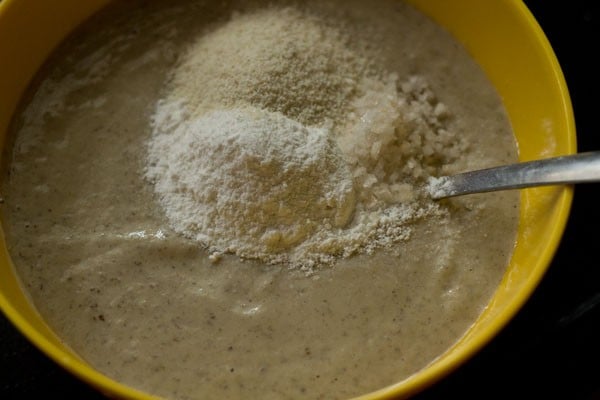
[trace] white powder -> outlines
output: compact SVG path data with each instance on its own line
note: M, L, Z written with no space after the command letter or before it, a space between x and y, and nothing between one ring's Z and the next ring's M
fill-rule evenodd
M445 176L440 177L429 177L425 188L432 198L438 198L446 196L450 194L455 193L455 187L449 177Z
M328 131L318 128L308 128L280 114L252 109L232 109L215 111L185 121L172 130L160 133L150 142L148 176L155 184L155 188L173 228L182 234L206 244L214 251L225 251L252 258L281 258L277 254L291 249L308 239L324 226L334 229L342 228L348 224L353 214L355 201L351 175Z
M342 26L291 8L271 7L233 16L231 20L200 37L178 61L164 96L155 109L152 135L149 141L147 175L173 230L207 247L216 261L223 252L273 263L281 263L310 270L318 265L334 263L337 258L385 247L389 248L410 237L411 224L419 219L442 214L443 210L420 189L429 176L438 174L443 165L454 161L466 147L450 130L451 114L421 78L411 77L401 82L396 75L368 67L366 52L350 48Z
M363 79L358 87L359 96L351 102L351 111L343 125L336 130L337 141L349 164L356 184L359 204L369 210L380 210L395 204L419 201L424 204L426 198L420 198L419 188L429 175L437 175L439 167L455 161L467 146L446 128L449 115L444 105L436 100L434 95L422 78L412 77L399 86L396 76L390 75L385 80Z

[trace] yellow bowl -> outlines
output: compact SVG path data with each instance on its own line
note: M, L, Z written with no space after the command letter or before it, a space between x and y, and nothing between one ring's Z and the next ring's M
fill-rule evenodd
M468 50L484 69L502 97L517 138L521 160L525 160L574 153L576 149L574 121L567 89L558 63L542 31L522 2L517 0L456 0L450 1L428 0L409 0L412 4L450 31ZM471 356L491 339L518 311L537 285L551 261L565 226L572 199L572 190L566 187L524 189L521 196L521 216L516 248L503 280L486 310L461 340L428 367L403 381L367 395L362 399L378 399L409 396L437 381ZM30 80L53 49L71 30L111 0L58 0L54 1L22 0L3 0L0 5L0 147L14 111ZM13 324L40 349L62 366L83 380L109 395L120 398L148 399L152 397L113 381L92 368L61 343L32 306L19 285L0 231L0 307Z

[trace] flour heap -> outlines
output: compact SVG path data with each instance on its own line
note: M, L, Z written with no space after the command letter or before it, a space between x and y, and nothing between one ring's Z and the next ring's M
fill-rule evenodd
M258 257L289 250L306 240L325 224L330 229L345 227L353 214L355 202L351 176L339 150L327 130L307 127L280 114L253 109L231 109L210 112L180 124L170 135L160 135L150 143L151 165L147 174L155 180L157 192L170 194L162 199L167 216L177 231L184 232L201 242L220 250Z
M317 16L289 7L269 7L245 14L234 14L228 22L199 37L182 58L172 79L171 86L173 91L168 97L183 100L192 113L197 115L215 108L233 107L240 104L249 104L272 111L277 111L304 124L320 124L324 118L343 118L345 106L355 91L355 83L369 66L368 59L358 56L348 48L349 38L340 32L340 27L333 27Z
M318 265L334 263L337 258L390 246L409 238L412 223L422 218L442 214L443 210L419 189L430 175L437 174L441 166L456 159L466 146L449 128L450 113L420 77L410 77L402 82L396 75L374 67L372 51L358 40L350 24L294 8L273 6L231 16L230 20L199 37L181 57L174 69L164 96L157 104L153 118L153 130L148 146L146 177L152 184L172 228L177 232L202 244L213 254L226 253L311 270Z

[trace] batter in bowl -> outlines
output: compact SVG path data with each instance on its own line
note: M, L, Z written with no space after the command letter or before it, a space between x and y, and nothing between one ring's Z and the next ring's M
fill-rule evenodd
M42 316L64 342L98 370L123 383L166 398L349 398L398 382L426 366L458 340L481 313L501 279L512 252L518 221L518 193L479 195L434 204L418 191L427 176L514 162L518 153L501 101L484 74L459 44L438 26L402 2L322 2L147 2L115 4L84 25L58 50L40 74L15 121L4 161L2 212L9 250L23 285ZM194 185L171 185L172 192L156 189L162 179L181 179L183 170L169 170L172 148L159 140L181 128L181 142L196 145L190 132L208 132L218 116L247 118L246 110L304 133L324 146L323 156L336 160L329 174L340 174L325 191L321 214L299 206L278 224L297 225L298 235L264 236L274 226L267 217L259 224L239 224L246 230L235 231L235 218L206 220L226 223L231 242L217 230L209 237L199 223L179 225L165 195L193 192ZM249 155L244 147L231 142L233 161ZM257 178L265 170L257 167L249 178L269 183L273 173ZM214 166L220 148L203 155ZM288 150L273 154L272 160L289 160ZM228 193L252 193L249 188L228 187ZM326 200L331 191L342 193L340 202ZM319 221L294 218L302 210ZM250 237L267 245L256 252ZM226 245L242 237L246 247ZM228 168L222 177L229 179L237 168ZM323 180L322 168L308 168ZM210 195L198 204L212 206ZM267 201L258 210L271 210Z

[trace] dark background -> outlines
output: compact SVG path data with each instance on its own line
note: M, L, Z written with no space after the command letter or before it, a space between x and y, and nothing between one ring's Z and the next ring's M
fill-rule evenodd
M573 208L565 234L552 265L538 288L519 314L494 340L473 358L447 378L417 396L418 400L445 398L557 398L591 400L600 399L600 270L599 266L600 238L600 183L576 186ZM600 64L593 58L600 49L598 0L530 0L525 2L546 33L556 53L565 75L572 99L577 127L579 151L600 150L600 130L599 126L600 106ZM49 398L99 400L103 397L58 367L24 339L0 312L0 399Z

